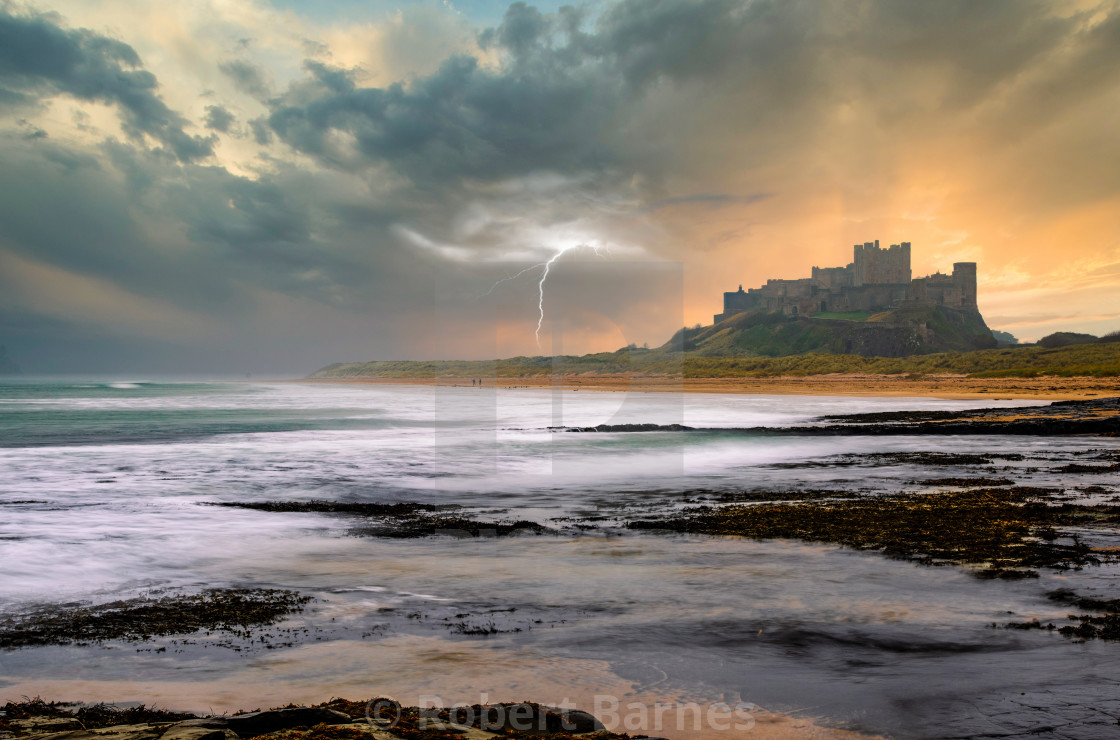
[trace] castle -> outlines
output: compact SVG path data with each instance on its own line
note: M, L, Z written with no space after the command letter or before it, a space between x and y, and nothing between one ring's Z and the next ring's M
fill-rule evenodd
M854 245L854 261L844 267L812 268L812 277L792 280L770 279L763 287L724 293L724 311L714 316L715 324L736 314L752 310L782 313L793 316L807 316L827 312L872 312L917 305L937 305L967 311L977 311L977 264L972 262L954 263L952 275L937 273L923 278L911 279L911 243L905 242L882 249L877 241Z

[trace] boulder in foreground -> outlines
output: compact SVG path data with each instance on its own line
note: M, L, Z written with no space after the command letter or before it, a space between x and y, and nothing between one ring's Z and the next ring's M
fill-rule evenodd
M348 724L352 720L347 714L324 707L293 707L289 708L261 711L227 717L228 727L241 737L246 738L297 727L309 727L319 724Z

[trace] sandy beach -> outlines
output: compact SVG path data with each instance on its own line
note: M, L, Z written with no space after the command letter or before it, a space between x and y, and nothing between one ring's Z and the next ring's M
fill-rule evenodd
M1008 378L971 378L964 375L928 375L924 376L844 374L795 377L688 378L617 374L613 375L584 375L483 378L483 386L510 389L554 387L572 391L727 393L744 394L879 397L926 397L948 399L971 399L975 398L1014 399L1071 400L1120 395L1120 378L1068 377ZM471 386L472 378L355 378L307 379L295 382L339 384Z

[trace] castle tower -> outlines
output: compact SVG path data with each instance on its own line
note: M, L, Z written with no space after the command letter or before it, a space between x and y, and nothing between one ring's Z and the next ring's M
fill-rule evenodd
M954 264L952 276L955 283L959 286L961 293L962 309L977 309L977 262L959 262Z
M867 285L908 284L911 279L911 245L908 241L893 245L886 249L881 248L878 240L854 246L853 271L853 284L857 287Z

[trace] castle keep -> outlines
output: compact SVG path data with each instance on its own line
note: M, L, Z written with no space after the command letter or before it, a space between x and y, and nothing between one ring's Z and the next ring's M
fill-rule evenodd
M878 240L855 245L853 262L844 267L821 268L813 266L811 277L792 280L770 279L763 287L724 293L724 310L713 318L716 323L738 313L755 310L805 316L826 312L873 312L915 305L933 305L972 311L977 311L977 264L972 262L954 263L951 276L939 272L926 277L911 279L911 244L906 242L881 249Z

